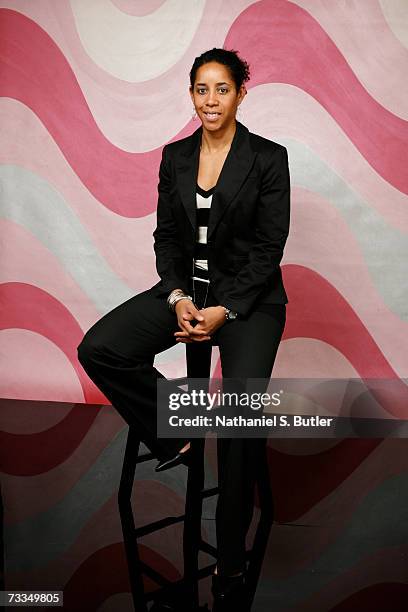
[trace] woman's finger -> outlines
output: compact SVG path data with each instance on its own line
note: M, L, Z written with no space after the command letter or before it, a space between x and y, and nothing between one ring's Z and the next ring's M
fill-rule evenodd
M179 343L184 343L199 342L211 340L211 336L205 336L203 337L192 338L190 337L182 337L176 338L176 341Z
M174 335L175 336L179 338L185 337L189 337L190 335L185 331L181 331L179 332L175 332Z
M184 324L183 321L180 325L182 332L185 332L189 335L193 335L198 336L207 334L208 332L198 329L188 324ZM182 333L180 332L175 332L175 334L177 334Z

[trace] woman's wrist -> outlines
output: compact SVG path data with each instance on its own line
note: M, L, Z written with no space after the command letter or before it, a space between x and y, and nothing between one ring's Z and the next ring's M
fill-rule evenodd
M175 307L177 303L178 302L185 299L188 299L192 301L192 297L187 294L181 289L174 289L169 295L167 299L167 303L169 308L172 312L175 312Z
M226 320L229 321L235 320L238 316L238 313L224 306L221 307L224 309L224 315Z
M216 307L219 311L221 315L222 314L225 317L226 308L225 307L221 305L217 305Z

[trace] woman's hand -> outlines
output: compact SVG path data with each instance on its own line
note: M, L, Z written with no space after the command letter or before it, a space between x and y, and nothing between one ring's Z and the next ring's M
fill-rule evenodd
M197 325L194 327L190 322L194 320L200 322L204 321L204 317L200 313L191 300L187 299L183 299L178 301L175 306L175 311L178 321L178 325L181 331L174 334L176 337L180 334L184 338L190 338L190 335L194 333L194 339L197 341L201 341L210 339L204 330L196 330Z
M184 343L198 341L210 340L213 333L226 322L225 313L225 308L222 306L215 306L197 310L190 300L180 300L175 307L178 318L179 326L182 331L175 332L176 340ZM189 323L193 319L199 322L194 326ZM187 303L188 305L185 311L182 306L184 302L185 308Z

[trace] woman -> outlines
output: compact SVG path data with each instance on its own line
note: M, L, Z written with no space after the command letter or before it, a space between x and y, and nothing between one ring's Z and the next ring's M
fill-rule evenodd
M189 440L156 438L156 383L161 374L153 366L154 356L178 342L218 344L223 377L261 378L269 380L285 324L287 296L283 285L280 264L289 229L290 205L290 185L287 152L283 146L251 132L236 119L237 110L246 94L245 82L250 78L248 64L233 51L214 48L196 58L190 73L190 96L201 125L192 135L164 146L159 173L157 225L153 235L157 270L161 280L157 284L115 308L89 330L78 348L79 359L89 375L129 423L138 427L142 439L160 460L155 470L160 471L189 460ZM256 460L260 439L225 439L218 438L219 492L216 515L218 559L212 588L216 596L242 583L245 570L245 538L252 516Z

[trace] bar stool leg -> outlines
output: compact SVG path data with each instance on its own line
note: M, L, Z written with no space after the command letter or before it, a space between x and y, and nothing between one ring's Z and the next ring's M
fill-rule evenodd
M183 538L184 578L186 589L186 594L191 604L191 610L198 609L199 603L198 581L199 563L198 557L201 541L202 497L201 493L204 487L204 450L205 440L199 439L195 439L191 441L192 456L192 463L188 471Z
M124 457L123 466L118 495L118 502L122 528L125 549L132 595L136 612L148 612L145 599L143 578L138 549L138 544L135 535L135 526L131 500L134 479L140 444L140 439L133 428L129 427Z
M203 548L204 543L201 536L202 504L205 480L204 461L205 438L191 439L192 461L188 471L185 510L183 517L170 517L171 522L177 522L180 518L184 518L183 539L184 573L182 582L173 590L176 605L181 604L183 610L190 612L200 610L198 582L199 576L199 550ZM141 562L138 551L137 532L135 526L132 505L132 491L137 465L140 461L139 453L140 439L135 428L129 427L118 494L118 502L132 595L136 612L148 612L147 603L148 598L144 592L143 573L149 569ZM210 374L212 345L196 346L186 344L187 376L191 378L209 379ZM173 610L172 602L167 603L157 595L153 608L159 610ZM166 525L169 525L168 519L164 519Z
M183 537L184 569L184 575L185 583L189 593L192 609L199 609L199 591L198 587L199 561L198 557L202 539L201 529L202 513L202 493L204 489L205 478L204 463L205 439L199 438L191 440L192 462L188 474L186 497L185 518ZM212 345L208 343L201 344L186 344L187 378L192 379L197 378L206 380L203 385L208 389L208 380L210 375L211 363Z
M262 568L273 520L274 510L273 497L268 464L267 447L267 440L265 440L260 451L259 466L256 485L258 493L258 497L261 511L252 548L249 554L250 561L248 567L246 585L247 599L246 604L249 611L253 603Z

